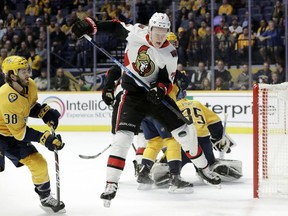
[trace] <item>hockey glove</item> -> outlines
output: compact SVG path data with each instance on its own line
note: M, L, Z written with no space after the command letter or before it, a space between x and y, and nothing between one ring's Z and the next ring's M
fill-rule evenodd
M61 136L59 134L55 135L50 134L50 132L49 131L45 131L42 136L41 135L40 142L41 144L46 146L50 151L54 151L56 147L57 150L61 150L64 146L65 145L62 141Z
M105 103L105 104L109 106L114 104L114 100L115 100L113 88L104 88L102 92L102 98Z
M79 38L82 38L84 34L93 35L95 35L97 31L97 29L96 20L90 17L87 17L83 20L77 20L73 26L71 31Z
M43 104L41 109L38 115L39 118L43 118L42 119L46 125L47 124L50 128L52 125L54 129L56 129L58 125L58 120L61 115L60 114L57 109L52 109L51 107L46 104Z
M231 152L230 145L231 147L231 143L229 139L226 136L221 139L217 139L211 138L211 140L214 150L222 152L229 153Z
M165 86L160 84L159 86L159 84L156 86L151 88L147 95L147 100L154 104L158 105L159 104L160 104L162 100L163 100L165 96L167 91ZM150 85L153 86L153 84Z

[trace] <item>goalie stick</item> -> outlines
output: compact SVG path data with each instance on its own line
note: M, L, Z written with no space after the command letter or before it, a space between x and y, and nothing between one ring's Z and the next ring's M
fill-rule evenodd
M222 140L225 138L226 134L227 119L228 115L227 113L224 113L224 118L223 129ZM220 159L224 159L224 153L225 155L224 151L225 150L219 152L219 157Z
M111 144L110 144L100 152L94 155L85 155L79 154L79 157L83 159L94 159L98 157L106 151L113 145ZM133 148L136 153L136 149L134 144L132 143Z
M88 41L105 55L111 60L118 66L123 70L124 70L126 74L137 82L141 84L147 91L150 91L150 86L148 85L136 76L127 68L122 64L115 58L109 54L106 50L98 45L89 35L85 34L84 33L83 37L88 40ZM188 124L192 124L194 122L189 120L185 117L184 117L182 113L176 109L171 105L164 99L161 102L175 114L176 114L178 118L182 120L186 123Z

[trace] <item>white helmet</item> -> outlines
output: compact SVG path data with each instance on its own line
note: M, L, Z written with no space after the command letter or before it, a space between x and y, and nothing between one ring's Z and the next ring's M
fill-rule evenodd
M157 27L170 29L170 24L171 26L169 18L166 13L159 13L157 12L153 14L149 21L149 29L151 30L152 27Z

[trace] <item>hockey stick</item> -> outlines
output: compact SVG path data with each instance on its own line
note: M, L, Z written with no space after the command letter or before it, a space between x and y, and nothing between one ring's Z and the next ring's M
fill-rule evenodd
M150 91L150 86L148 85L135 75L127 68L122 64L115 58L108 53L105 49L99 46L98 45L89 35L85 34L83 36L94 46L104 54L117 65L123 70L127 73L126 74L137 82L141 84L147 91ZM176 114L178 118L182 120L186 123L188 124L192 124L193 122L184 117L182 113L178 110L176 109L165 100L163 99L161 102L175 114Z
M85 155L79 154L78 156L83 159L94 159L98 157L106 151L113 145L111 144L110 144L100 152L95 155ZM136 149L134 144L132 143L133 148L136 153Z
M57 206L61 205L60 204L60 177L59 160L58 150L56 147L54 150L55 165L56 177L56 188L57 202ZM57 135L55 133L55 131L53 127L53 123L51 127L51 132L53 136Z
M83 159L94 159L98 157L103 153L109 149L112 145L113 144L110 144L100 152L95 155L89 155L91 156L85 155L83 155L79 154L79 157Z
M223 129L222 140L225 138L226 134L227 120L228 114L226 113L224 113L224 118ZM220 159L224 159L224 150L219 152L219 157Z

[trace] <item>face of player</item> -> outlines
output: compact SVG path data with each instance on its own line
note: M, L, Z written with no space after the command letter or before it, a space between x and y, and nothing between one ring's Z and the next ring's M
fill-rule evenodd
M18 78L17 78L19 83L24 87L27 87L29 83L30 73L30 69L28 68L24 69L19 69L18 74Z
M149 38L150 36L150 41L154 47L158 49L159 48L162 46L165 41L167 37L168 29L156 27L153 27L150 33Z

